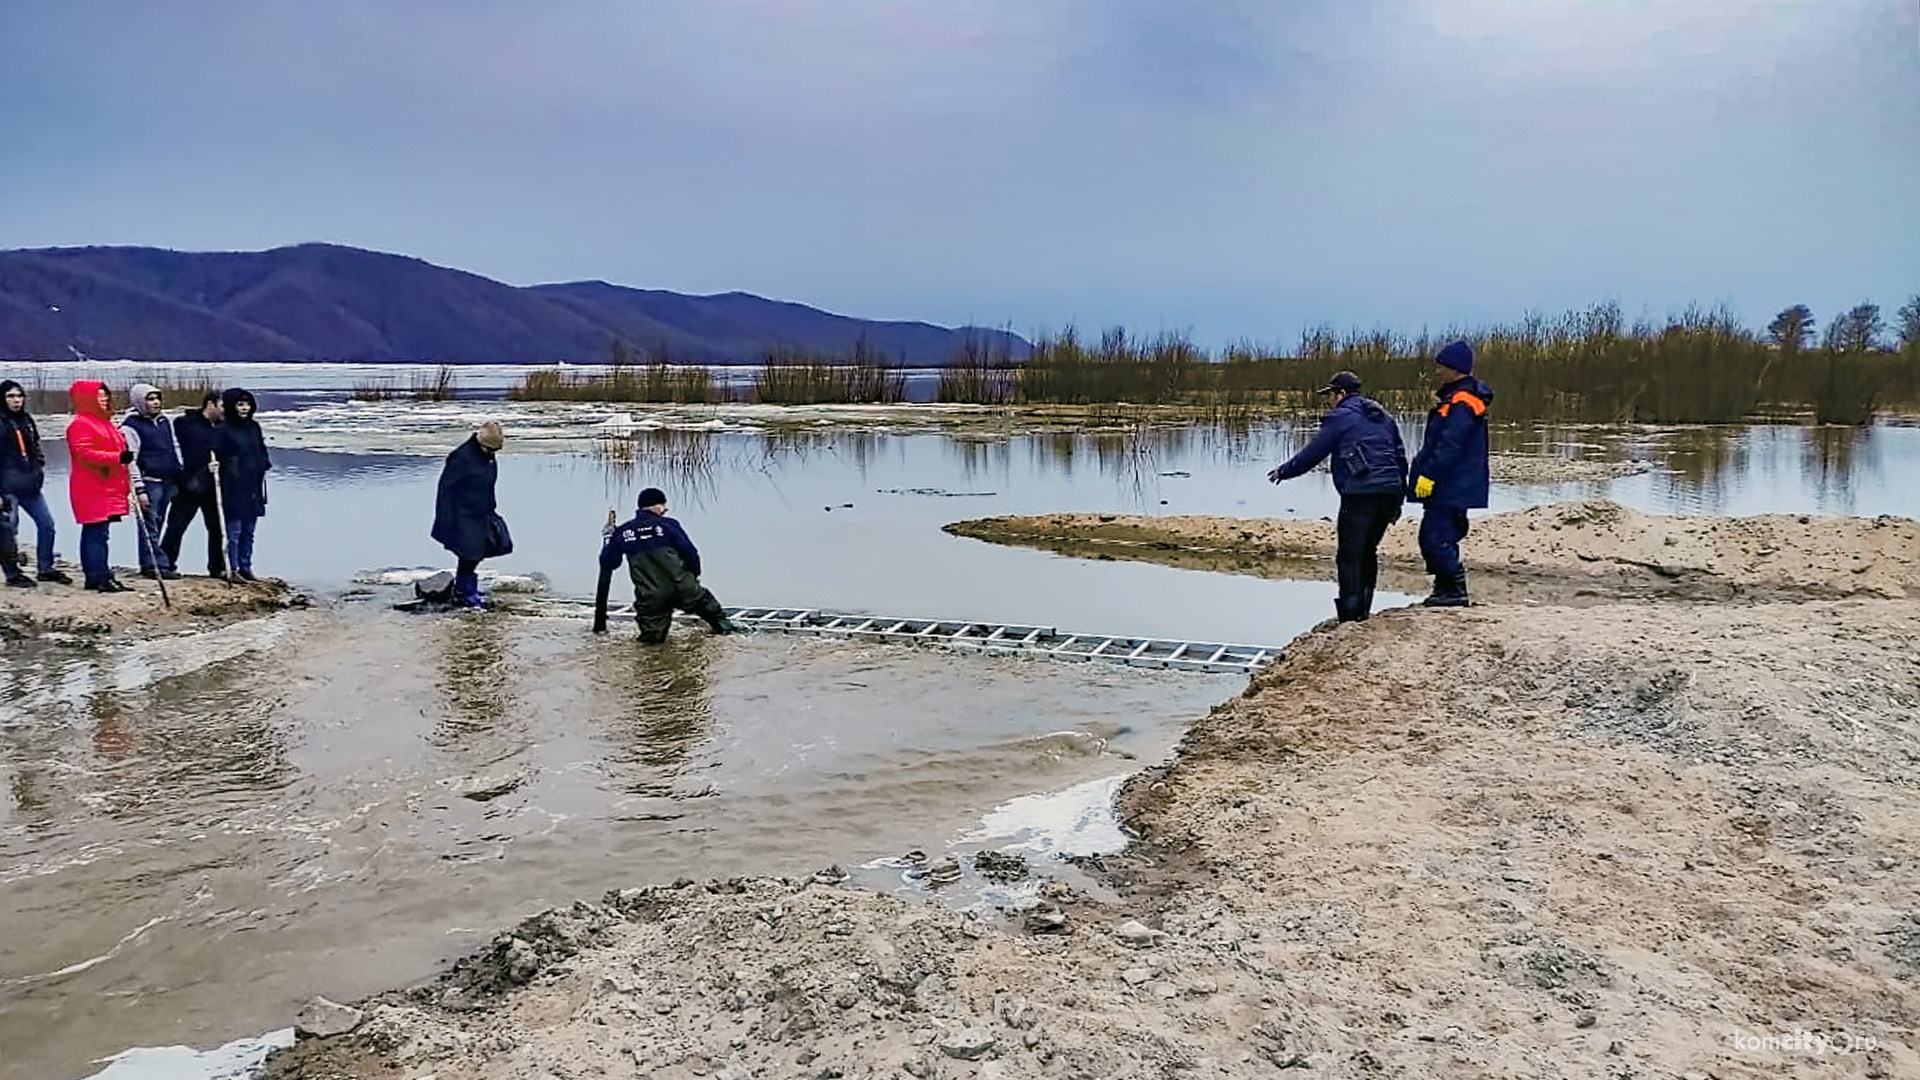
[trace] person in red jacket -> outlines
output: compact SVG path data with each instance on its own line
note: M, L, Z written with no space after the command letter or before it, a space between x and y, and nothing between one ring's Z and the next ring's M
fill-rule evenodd
M113 577L109 561L109 524L130 513L132 494L128 465L133 455L112 417L111 395L104 383L84 379L71 384L70 395L74 416L65 433L71 457L70 496L76 520L81 526L80 555L85 589L106 592L130 591Z

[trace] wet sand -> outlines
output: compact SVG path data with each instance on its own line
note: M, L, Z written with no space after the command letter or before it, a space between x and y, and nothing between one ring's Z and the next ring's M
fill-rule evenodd
M1128 782L1119 805L1137 839L1124 855L1035 869L1053 878L1041 908L1002 920L975 920L944 906L808 880L742 879L623 891L528 920L429 985L370 998L350 1034L306 1041L269 1062L269 1077L966 1077L1324 1076L1328 1077L1920 1076L1920 722L1920 603L1912 599L1914 522L1673 519L1651 539L1674 567L1752 602L1646 601L1622 561L1589 580L1590 606L1494 604L1463 611L1408 610L1311 631L1277 665L1193 726L1173 760ZM1532 570L1572 572L1598 551L1636 552L1619 516L1594 505L1537 512L1469 540L1469 558L1485 560L1505 535ZM1238 523L1247 557L1264 560L1287 531ZM1092 904L1070 884L1084 870L1120 896ZM1761 545L1796 544L1802 560L1768 562ZM1234 555L1233 534L1204 536Z
M1474 514L1463 548L1474 591L1498 599L1641 596L1686 599L1764 598L1920 597L1920 523L1899 517L1857 518L1793 515L1733 518L1650 515L1604 500L1587 500L1495 514ZM1333 522L1188 516L1060 514L976 519L946 525L951 534L1084 556L1146 561L1272 577L1331 576L1335 542ZM1422 568L1417 541L1420 511L1413 506L1384 538L1379 554L1391 588L1418 586Z
M76 584L39 583L35 588L0 587L0 641L56 634L77 635L98 641L127 640L206 629L292 607L306 607L310 601L281 580L264 578L256 582L232 581L188 575L165 583L170 606L163 603L159 583L124 568L116 569L117 579L129 589L121 593L98 593L81 589L78 568L63 567Z

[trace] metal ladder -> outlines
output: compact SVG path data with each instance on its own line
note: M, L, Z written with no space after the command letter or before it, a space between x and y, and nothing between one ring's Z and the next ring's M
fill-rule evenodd
M806 608L726 607L729 618L752 630L872 641L932 644L968 651L1022 655L1073 662L1108 662L1140 667L1223 673L1251 674L1283 656L1281 647L1064 632L1052 627L975 621L849 614ZM545 614L579 616L565 609L582 608L589 614L592 606L579 601L542 598L531 605ZM630 604L617 612L631 614Z

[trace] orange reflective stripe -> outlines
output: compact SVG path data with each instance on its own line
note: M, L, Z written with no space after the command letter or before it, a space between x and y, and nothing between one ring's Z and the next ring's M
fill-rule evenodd
M1467 390L1459 390L1445 403L1440 407L1441 416L1447 415L1449 406L1456 403L1464 404L1477 416L1483 416L1487 408L1486 403Z

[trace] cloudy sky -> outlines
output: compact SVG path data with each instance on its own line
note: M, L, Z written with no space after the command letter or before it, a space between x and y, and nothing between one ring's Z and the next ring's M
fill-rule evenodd
M995 324L1189 330L1205 340L1292 341L1308 322L1440 328L1618 299L1634 315L1724 302L1752 324L1802 300L1822 315L1865 298L1891 309L1920 286L1920 0L166 0L8 0L0 6L0 247L119 243L243 250L317 239L405 253L519 284L589 278L700 293L739 289L865 316Z

